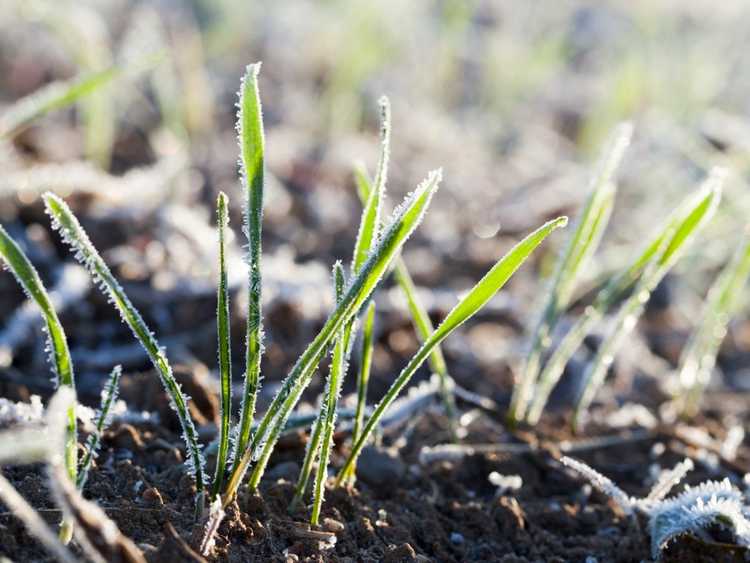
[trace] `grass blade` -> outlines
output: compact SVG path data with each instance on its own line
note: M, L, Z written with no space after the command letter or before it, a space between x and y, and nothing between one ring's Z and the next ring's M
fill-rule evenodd
M578 276L596 250L608 223L613 208L616 188L612 178L632 137L632 125L626 122L617 128L606 148L590 183L590 193L575 229L571 234L568 244L560 259L539 320L531 338L519 381L515 386L507 418L511 424L515 424L524 418L533 388L537 379L543 354L549 347L551 334L561 313L567 308Z
M325 394L325 400L319 416L321 423L321 437L320 450L313 497L313 504L310 523L318 526L320 512L323 502L330 455L337 412L337 405L343 377L346 371L347 342L345 340L345 330L342 330L336 338ZM334 267L334 283L337 303L340 303L343 296L344 284L344 274L342 265L338 262Z
M582 422L583 417L604 380L608 369L625 338L635 326L652 292L678 259L684 249L698 232L713 215L720 199L724 172L713 171L696 197L690 199L687 205L688 212L684 214L684 219L675 226L668 237L662 242L663 248L648 266L634 288L633 292L621 306L609 332L600 346L595 357L584 374L584 382L573 414L573 426L577 429Z
M76 486L80 491L85 486L93 459L97 457L102 433L109 422L109 417L111 409L117 399L120 378L122 373L122 367L119 365L113 369L102 393L102 398L98 415L96 420L95 429L88 438L86 446L86 451L81 461L76 481Z
M261 66L259 62L248 66L240 88L237 126L240 146L241 174L246 196L243 228L248 240L249 291L246 336L246 362L245 381L240 418L235 446L233 471L237 471L238 463L248 446L256 405L257 395L260 385L260 364L263 351L263 333L261 315L261 237L265 165L264 152L265 145L261 104L258 85L258 77Z
M318 457L320 450L320 445L327 411L330 407L330 383L334 375L330 373L324 393L320 411L315 419L307 445L303 465L295 489L295 493L290 506L290 511L294 511L305 493L313 465ZM341 301L344 288L344 273L339 260L333 266L334 299L337 306ZM340 371L343 366L338 365L344 359L336 356L336 349L339 345L343 335L338 335L334 344L334 358L331 364L331 372L335 367Z
M53 229L60 231L61 238L75 251L75 256L89 271L93 278L108 297L143 346L157 371L170 399L171 404L177 414L181 424L187 452L187 466L195 478L199 504L203 501L202 495L206 482L204 474L204 461L194 425L187 407L187 399L174 377L166 355L140 314L135 308L91 242L88 236L66 204L54 194L46 193L44 197L47 212L52 219Z
M676 229L686 218L694 204L692 200L688 200L671 213L664 223L650 240L640 255L625 269L619 274L612 278L596 296L593 303L589 305L564 337L547 362L540 374L526 419L529 424L534 425L539 421L550 394L562 375L567 364L570 359L596 324L613 305L623 298L639 279L647 265L653 262L660 252L662 261L669 259L664 246L666 239L674 235Z
M0 137L8 137L16 134L23 130L34 120L52 111L66 107L72 104L113 80L121 71L116 67L110 67L102 71L89 73L69 81L57 81L44 86L27 96L17 101L5 112L0 120Z
M226 261L226 249L225 238L228 227L228 198L222 191L217 198L217 217L219 237L219 281L217 291L217 317L218 357L220 381L221 416L220 437L211 496L213 500L220 492L225 475L228 456L231 414L231 392L232 382L230 336L230 308Z
M490 270L448 314L444 320L423 344L396 379L384 397L374 410L359 438L353 446L347 461L337 477L337 486L349 471L371 434L378 424L381 418L416 371L428 357L434 348L454 330L470 318L488 302L523 263L526 259L551 232L567 223L567 218L561 217L545 224L521 241L493 266Z
M386 273L389 266L406 241L419 224L430 203L433 193L437 190L441 177L441 171L434 171L396 211L390 226L357 275L351 282L340 304L335 308L322 328L293 367L259 424L250 446L243 454L233 473L224 495L224 505L228 504L234 497L248 467L253 458L258 460L249 484L253 488L257 487L271 453L289 415L307 386L326 348L344 324L348 322L361 308Z
M57 379L57 386L63 386L75 389L73 366L65 333L54 307L38 273L23 251L9 235L4 228L0 225L0 255L9 268L28 297L34 301L40 309L45 322L50 352L50 361ZM66 470L71 480L76 480L78 462L77 457L77 437L75 405L67 412Z
M682 395L682 410L684 415L693 416L697 414L701 399L711 377L719 347L726 334L726 327L740 300L741 294L750 275L750 236L746 233L732 259L724 268L708 292L707 300L704 311L697 327L691 335L680 360L679 377Z

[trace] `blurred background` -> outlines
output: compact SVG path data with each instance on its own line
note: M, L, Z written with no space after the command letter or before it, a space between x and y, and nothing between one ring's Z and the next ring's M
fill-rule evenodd
M264 299L267 339L263 371L270 392L321 324L332 303L329 271L335 259L350 260L360 209L352 178L352 164L360 160L373 171L378 157L378 97L389 95L393 114L391 170L388 189L392 206L434 168L443 167L445 182L424 223L404 254L435 320L515 241L546 218L579 212L596 155L610 131L621 119L634 121L636 136L622 166L615 214L600 251L587 272L581 295L632 256L658 221L716 165L728 166L730 177L720 214L656 294L641 332L649 335L636 369L655 376L674 365L711 279L733 250L750 210L746 181L750 159L750 67L746 62L750 5L743 1L534 1L426 0L245 2L238 0L98 0L74 1L4 0L0 18L0 121L24 97L51 83L114 67L116 78L72 106L55 111L0 139L0 221L21 242L55 294L71 344L81 389L95 399L104 376L115 362L133 374L148 370L148 359L50 230L38 196L48 189L64 195L175 361L210 382L215 363L216 232L213 205L220 189L230 196L234 234L230 267L233 292L235 375L242 374L245 288L235 117L238 84L247 64L260 60L269 176L264 223ZM473 323L444 345L457 381L501 401L508 396L512 370L564 235L556 236ZM38 325L10 274L0 276L0 393L18 398L51 389ZM399 294L387 286L380 292L373 393L379 394L418 345ZM744 385L748 331L739 317L724 348L721 365L737 386Z

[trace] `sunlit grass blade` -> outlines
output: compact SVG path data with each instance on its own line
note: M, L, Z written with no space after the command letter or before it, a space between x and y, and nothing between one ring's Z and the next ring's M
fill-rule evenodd
M248 447L256 405L257 395L260 385L260 364L263 351L263 334L261 312L261 234L263 210L263 194L265 181L264 136L262 110L258 85L258 77L261 65L257 63L248 66L240 88L237 125L240 148L240 158L242 182L245 191L244 232L248 239L249 290L246 335L246 353L245 380L240 417L235 446L233 472L237 470L239 462Z
M330 455L337 412L337 407L343 376L346 371L347 354L345 336L345 330L341 330L335 340L333 355L328 378L324 395L324 403L320 413L321 425L321 437L320 450L313 494L313 503L310 521L311 525L318 525L320 512L324 497ZM338 261L334 268L334 281L336 297L336 302L340 303L343 296L344 286L344 273L341 265Z
M526 259L551 232L567 223L567 218L561 217L543 225L516 245L490 269L488 273L467 293L449 313L435 331L425 341L396 379L383 398L375 408L337 477L337 486L347 474L382 417L409 381L416 371L429 356L433 349L454 330L474 315L492 298L523 263Z
M314 422L307 445L302 467L295 489L295 493L290 506L290 511L294 510L302 499L307 487L313 466L321 450L320 446L323 435L327 411L330 407L330 391L331 382L334 378L333 369L338 369L337 378L341 373L343 366L343 355L337 356L337 349L341 344L343 334L339 334L334 343L334 357L331 364L331 372L327 381L320 410ZM343 295L345 281L342 263L338 261L334 264L333 271L334 299L337 306L340 302Z
M750 275L750 236L746 233L732 259L724 268L708 292L707 301L702 316L690 337L681 357L679 372L679 380L681 391L681 408L684 415L693 417L697 412L704 392L710 380L720 345L726 334L726 328L741 299L742 292Z
M406 299L414 327L420 340L424 342L435 329L426 309L420 300L408 269L402 257L398 256L395 261L394 276ZM455 413L455 402L452 390L454 386L454 382L448 371L447 365L439 344L433 350L428 360L430 367L434 373L438 374L441 384L441 397L447 415L452 419ZM372 191L372 185L366 169L361 165L357 165L354 170L355 180L359 197L363 204L367 201Z
M76 485L79 490L82 490L86 483L93 459L97 458L102 434L107 425L109 424L110 412L117 399L119 387L119 383L122 372L122 368L119 364L112 371L102 393L102 398L99 411L97 416L94 430L90 435L87 440L85 453L82 458L76 481Z
M373 335L375 312L376 308L374 302L370 302L364 317L362 344L360 355L360 363L357 380L357 401L354 420L352 436L352 443L356 443L362 432L366 407L367 389L371 370L373 351ZM356 473L356 461L344 477L348 480L353 481Z
M651 238L642 252L623 271L612 278L597 294L592 304L587 307L568 331L550 357L539 376L526 419L529 424L535 425L539 420L553 389L561 377L568 362L593 328L611 307L625 296L639 279L647 265L655 261L660 254L662 263L670 258L670 254L665 252L665 239L672 236L679 225L684 222L694 206L693 200L689 199L672 212Z
M713 171L696 197L690 199L684 219L675 226L668 237L662 241L663 249L646 268L634 288L632 293L621 306L608 333L600 345L594 358L585 371L582 387L573 415L573 427L579 428L596 393L601 386L608 370L625 338L636 325L652 292L676 262L686 247L694 238L698 232L713 215L721 196L721 187L724 177L723 171Z
M0 255L28 297L34 301L41 311L46 327L51 364L55 373L58 386L75 388L73 365L69 350L66 336L55 309L38 273L23 251L9 235L4 228L0 225ZM68 431L66 446L66 468L71 480L75 481L77 473L77 436L75 406L68 411L67 424Z
M226 243L225 239L228 226L228 198L222 191L217 198L217 216L219 243L219 281L217 291L217 319L218 355L220 386L221 421L219 443L216 465L211 494L212 500L220 493L225 474L229 449L229 442L231 415L231 393L232 381L230 336L230 310L228 280L226 261Z
M546 294L546 301L542 309L541 315L529 342L529 350L524 361L519 381L514 388L508 415L509 423L515 424L524 418L533 388L535 384L543 355L550 345L550 336L560 315L568 306L578 276L596 250L607 226L613 208L616 188L612 178L630 141L633 126L626 122L618 127L606 147L590 183L590 192L583 210L557 265L557 269L551 285Z
M252 488L256 488L264 472L265 467L288 417L308 384L324 351L338 332L362 307L386 273L393 259L420 222L441 179L441 171L435 171L412 193L396 211L389 227L356 276L350 283L341 303L335 308L322 328L295 364L259 424L250 446L243 454L233 471L224 496L225 506L233 499L249 465L253 459L258 460L249 483Z
M203 500L202 495L206 482L204 474L204 461L198 441L197 433L187 407L187 399L173 375L172 370L164 351L159 345L154 335L148 328L139 312L135 308L116 279L91 242L88 236L66 204L54 194L46 193L44 199L47 211L52 219L53 229L58 230L62 238L75 252L75 256L88 270L101 289L106 294L146 351L158 373L181 424L186 445L188 470L195 478L199 505Z
M89 73L69 81L60 81L51 83L14 103L0 118L0 137L6 137L16 134L25 128L36 119L52 111L63 108L68 106L113 80L120 72L117 67L111 67L101 71Z

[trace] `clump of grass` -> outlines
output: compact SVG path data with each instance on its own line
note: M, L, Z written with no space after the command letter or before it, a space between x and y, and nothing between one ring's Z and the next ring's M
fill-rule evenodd
M591 181L590 193L574 230L564 251L561 255L552 283L546 293L546 300L542 309L541 317L532 334L520 378L514 389L507 417L512 425L524 419L539 372L542 357L551 344L551 334L560 316L569 305L578 276L596 250L609 221L614 204L616 188L612 178L620 163L632 136L632 124L624 123L616 129L605 149Z
M750 275L750 236L746 233L730 261L726 265L709 290L704 311L681 356L679 374L681 412L687 416L694 416L697 412L705 389L709 383L716 360L719 347L726 333L726 327L741 300L742 292Z
M651 267L651 282L662 279L680 255L681 247L692 239L691 234L703 225L703 221L697 221L692 213L699 209L707 213L706 220L713 212L713 206L701 207L709 201L714 205L718 202L719 188L724 173L716 170L711 173L705 188L696 196L685 201L670 215L649 240L644 249L627 267L608 281L604 288L597 293L592 304L588 306L562 339L541 371L526 419L529 424L536 424L541 416L550 394L562 375L566 365L588 334L612 307L630 294L641 295L646 284L637 292L633 289L643 277L646 270ZM630 319L626 325L632 322L633 315L627 314L623 310L623 318ZM638 314L638 305L632 300L629 305ZM620 344L610 340L608 345L616 347ZM621 332L617 338L622 338L626 335ZM604 376L591 372L587 375ZM607 355L599 359L610 360ZM597 369L602 370L603 363Z
M599 347L596 355L585 372L583 385L574 410L573 423L574 428L578 428L596 393L603 383L608 369L625 338L635 326L652 292L678 259L685 248L695 237L697 233L713 215L719 203L724 175L724 171L714 171L709 177L697 196L691 199L686 203L682 221L677 224L664 239L657 254L647 266L633 289L632 293L621 306L607 334Z
M353 445L349 455L337 478L337 484L340 484L386 411L406 385L417 370L428 357L434 348L452 332L476 313L491 299L537 247L552 231L567 224L567 217L562 217L547 223L529 235L515 246L491 268L489 272L467 293L448 314L444 320L423 344L399 375L374 410L357 441Z

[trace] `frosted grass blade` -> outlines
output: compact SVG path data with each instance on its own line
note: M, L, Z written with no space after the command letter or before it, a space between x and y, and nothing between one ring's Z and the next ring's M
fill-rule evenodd
M319 457L321 441L324 433L324 427L331 402L330 394L331 382L334 378L334 368L338 371L336 378L340 375L343 368L344 355L337 355L338 349L343 341L343 333L336 337L334 344L334 354L319 413L315 419L307 445L303 465L295 489L295 493L290 506L290 511L296 509L306 490L315 460ZM333 265L334 299L337 305L341 302L345 283L344 279L343 268L339 260Z
M66 107L72 104L116 78L121 71L116 67L111 67L104 70L87 74L69 81L61 81L50 83L16 102L0 117L0 137L6 137L14 135L21 131L36 119L52 111Z
M468 292L448 314L443 321L424 343L401 372L380 402L375 408L357 441L353 446L348 458L337 478L337 485L341 483L342 479L347 475L370 436L387 410L412 377L416 371L429 356L433 349L453 331L480 310L499 290L523 263L526 259L551 232L567 223L567 217L560 217L543 225L516 245L490 269L488 273Z
M346 370L347 343L345 339L346 328L339 332L335 341L334 350L325 392L325 401L319 417L321 421L321 437L320 450L313 495L313 504L310 522L313 526L318 525L320 513L324 497L326 480L336 418L338 401L341 389L342 380ZM343 296L344 286L344 274L342 265L338 262L334 267L334 283L337 303L340 303Z
M88 270L101 289L108 297L143 346L157 371L170 399L171 404L177 414L181 424L186 445L188 468L195 478L199 505L203 502L202 494L206 483L204 472L204 461L195 428L187 407L187 399L173 375L172 370L164 351L159 345L154 335L148 328L139 312L134 307L118 282L91 242L88 236L66 204L54 194L46 193L44 197L47 212L52 219L53 229L58 230L62 238L75 252L75 256Z
M232 382L230 336L230 309L227 268L226 263L226 232L228 228L228 198L222 191L217 198L217 216L219 243L219 281L217 291L217 322L218 356L220 383L221 422L219 444L211 495L211 501L220 493L227 467L231 416L231 392Z
M0 226L0 255L19 283L28 297L36 303L40 310L45 323L50 353L50 361L56 377L56 385L75 389L73 365L69 350L66 336L55 309L38 273L25 254L2 226ZM75 481L77 472L77 435L75 405L68 412L67 420L66 469L71 480Z
M569 304L578 276L596 250L607 227L614 203L616 187L612 180L632 136L632 124L624 123L617 128L607 144L590 183L588 198L576 226L560 259L537 325L530 339L528 352L524 361L519 381L515 386L507 418L511 424L516 424L525 417L532 391L538 376L542 357L550 345L550 337L559 317Z
M744 288L750 275L750 235L746 232L732 259L724 268L708 292L706 305L699 323L691 335L681 357L679 372L679 380L682 394L681 398L683 415L690 416L697 414L701 399L711 377L719 347L726 334L726 328L739 303Z
M663 248L648 266L634 288L633 292L621 306L609 331L585 373L583 385L573 414L573 425L577 430L583 421L583 417L604 380L608 369L626 336L633 330L652 292L678 259L684 249L694 238L697 233L713 215L720 199L724 172L714 170L697 196L690 199L684 219L675 226L671 234L662 242Z
M94 432L89 436L86 446L86 451L81 461L76 481L76 485L79 490L82 490L86 483L93 459L97 457L102 433L109 423L110 413L112 407L117 399L120 378L122 373L122 368L119 364L112 371L103 391L99 412L97 416Z
M260 385L260 364L263 351L263 334L261 314L261 231L262 226L265 165L264 149L265 145L261 104L258 85L258 77L261 66L259 62L248 66L240 88L237 125L240 148L240 158L242 182L245 193L244 231L248 239L249 292L246 337L246 354L245 381L240 418L235 446L233 472L237 470L240 461L248 446L256 405L257 395Z
M228 504L234 497L247 469L254 457L257 461L250 483L251 488L257 487L271 453L289 415L307 386L322 355L341 327L351 319L362 307L385 274L392 261L420 222L430 203L433 193L437 190L441 177L441 171L435 171L411 194L395 212L391 224L357 275L350 283L341 303L335 308L322 328L293 367L259 424L250 446L243 454L233 473L224 495L224 505Z

